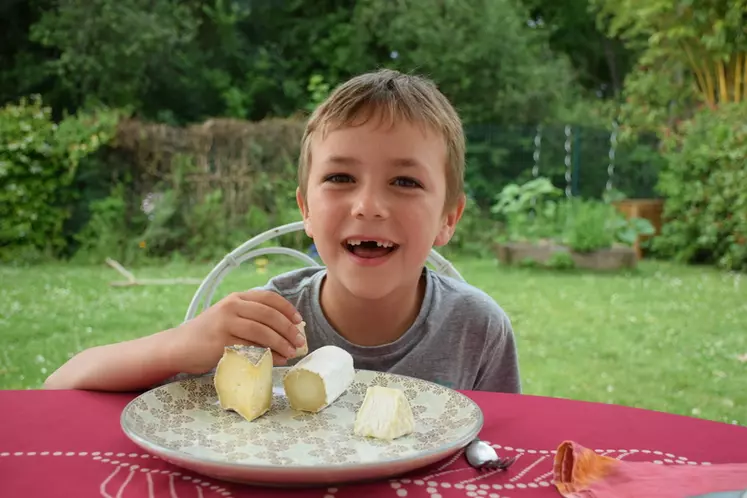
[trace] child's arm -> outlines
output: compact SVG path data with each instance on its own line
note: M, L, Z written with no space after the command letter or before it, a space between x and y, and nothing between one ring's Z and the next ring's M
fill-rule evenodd
M201 374L212 370L222 356L225 346L236 344L251 344L271 347L275 364L282 364L296 355L296 349L305 343L297 327L301 319L294 307L280 295L270 291L253 290L247 292L231 294L192 320L177 327L135 340L91 348L76 355L49 376L43 387L51 389L77 389L115 391L128 391L148 388L178 373Z
M163 331L150 336L124 342L94 347L80 352L48 377L43 385L44 389L76 389L110 391L128 391L139 390L156 384L180 372L173 364L178 364L172 357L173 344L180 330L176 328Z

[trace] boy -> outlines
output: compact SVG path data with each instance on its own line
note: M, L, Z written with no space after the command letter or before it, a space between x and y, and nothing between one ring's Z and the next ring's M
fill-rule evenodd
M302 140L296 196L308 236L312 238L325 267L299 269L272 279L265 287L229 295L189 322L144 338L93 348L80 353L47 378L45 387L105 390L139 390L170 380L177 374L198 375L213 370L227 345L241 343L271 347L276 365L293 364L296 347L305 343L296 326L305 319L309 353L323 345L334 344L353 354L356 368L406 374L458 389L521 392L514 333L504 312L487 294L469 285L438 274L424 266L431 247L445 245L450 239L464 208L463 180L465 143L460 119L452 106L429 80L383 69L354 78L337 88L310 118Z

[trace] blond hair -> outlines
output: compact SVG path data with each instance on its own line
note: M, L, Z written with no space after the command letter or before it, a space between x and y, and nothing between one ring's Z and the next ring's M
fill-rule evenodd
M361 125L375 115L392 125L401 120L426 126L439 133L444 138L447 150L446 168L446 190L445 209L452 209L464 191L465 141L461 120L455 109L432 81L421 76L409 75L389 69L384 69L359 75L338 86L324 102L315 109L308 121L302 138L298 169L298 180L302 195L305 200L311 162L311 143L317 132L323 137L331 127L343 127Z

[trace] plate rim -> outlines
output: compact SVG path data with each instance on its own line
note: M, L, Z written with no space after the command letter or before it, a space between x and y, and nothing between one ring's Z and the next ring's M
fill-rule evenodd
M402 374L355 368L355 372L377 374L429 384L451 392L463 398L477 409L478 419L473 429L464 436L429 451L412 456L380 459L371 462L348 464L350 463L315 465L309 465L285 464L281 465L241 463L229 462L208 457L200 458L180 450L175 450L158 446L144 439L135 433L125 422L125 415L132 406L145 395L157 389L175 384L181 384L191 379L200 378L214 377L214 372L208 373L170 382L153 387L143 392L128 402L122 410L120 416L120 426L126 436L134 442L154 453L166 456L176 461L182 461L200 465L208 465L235 470L278 471L293 471L300 472L317 471L321 469L332 471L353 471L375 467L402 464L431 457L437 455L464 448L469 442L478 436L484 426L485 420L484 414L481 408L474 400L455 389L430 381ZM272 370L290 370L288 366L276 366Z

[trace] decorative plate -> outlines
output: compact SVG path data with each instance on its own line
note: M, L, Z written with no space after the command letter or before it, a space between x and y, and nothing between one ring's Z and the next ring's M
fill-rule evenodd
M121 425L126 435L141 448L174 464L202 474L228 481L266 485L298 486L321 485L386 478L423 467L453 455L476 437L483 425L482 411L472 400L458 392L433 383L405 376L357 369L354 383L331 405L315 414L294 411L290 407L283 390L282 379L289 367L275 367L273 371L273 399L270 411L250 423L232 411L225 411L218 404L212 375L175 382L155 388L137 397L126 406L121 416ZM391 442L353 435L354 418L370 385L381 385L401 389L410 402L415 420L415 431Z

